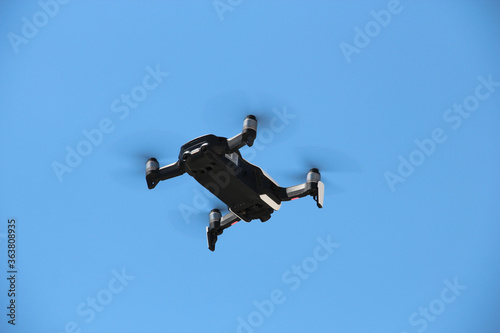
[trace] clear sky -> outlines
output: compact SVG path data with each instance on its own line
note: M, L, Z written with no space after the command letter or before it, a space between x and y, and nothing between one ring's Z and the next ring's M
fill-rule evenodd
M499 213L500 7L496 1L260 1L238 0L202 1L3 1L0 7L0 152L2 159L0 178L0 332L47 333L76 332L335 332L344 333L497 332L500 327ZM323 210L310 197L284 204L268 222L239 223L224 232L213 253L206 248L205 231L208 213L214 205L207 191L186 174L148 190L144 178L144 163L148 156L156 156L162 165L174 162L181 144L206 133L229 137L241 131L244 114L252 112L268 115L260 124L255 148L242 148L241 154L264 169L283 186L292 186L304 179L311 161L304 161L304 151L313 153L313 163L323 168L327 194ZM16 225L14 296L9 298L8 221ZM8 323L9 301L15 301L15 327Z

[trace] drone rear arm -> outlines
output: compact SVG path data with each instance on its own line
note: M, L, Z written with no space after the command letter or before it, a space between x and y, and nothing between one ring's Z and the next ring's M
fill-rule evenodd
M220 211L214 208L209 215L209 227L206 227L207 237L208 246L211 251L215 251L215 243L217 242L218 236L222 234L223 230L231 226L237 222L241 220L237 215L232 212L230 212L222 217Z

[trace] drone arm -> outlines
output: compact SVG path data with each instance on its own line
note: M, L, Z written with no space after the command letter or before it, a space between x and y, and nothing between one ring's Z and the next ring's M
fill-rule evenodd
M227 153L232 153L246 145L246 143L243 138L243 133L240 133L235 136L231 138L227 139L228 150Z
M257 125L257 121L254 115L250 115L245 118L242 132L238 134L231 138L227 139L227 143L228 149L225 153L232 153L246 145L250 147L252 146L254 141L256 137Z
M220 229L225 229L231 226L237 222L241 220L237 215L232 212L229 212L221 218L220 225Z
M281 198L282 201L287 201L292 200L296 198L300 198L306 196L310 194L310 189L308 189L307 184L308 183L304 183L302 184L293 186L285 188L283 188Z
M160 169L157 160L153 158L147 161L146 168L146 178L149 189L152 189L161 181L176 177L181 175L185 172L178 161L162 167Z
M309 195L313 196L313 197L316 202L318 207L323 208L324 187L324 183L320 181L321 177L317 169L311 169L308 174L306 183L301 184L285 188L280 188L280 197L281 201L288 201L304 197Z
M167 165L160 168L159 167L158 174L158 179L161 181L176 177L181 175L185 173L185 172L181 167L179 161Z
M241 220L238 216L232 212L229 213L222 217L221 216L220 211L216 210L212 210L209 216L210 223L208 227L206 227L208 247L211 251L215 251L215 243L217 242L218 236L222 234L223 230L231 226Z
M316 182L309 182L294 186L286 188L282 188L281 193L281 198L280 196L281 201L289 201L304 197L309 195L313 196L313 197L317 204L318 208L323 208L324 184L320 181Z

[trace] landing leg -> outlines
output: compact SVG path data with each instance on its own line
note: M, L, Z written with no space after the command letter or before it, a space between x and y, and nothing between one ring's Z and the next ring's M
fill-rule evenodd
M238 216L231 212L222 217L221 212L217 209L213 209L209 215L209 225L206 229L207 235L207 241L209 250L214 251L215 249L215 245L218 239L218 236L222 234L224 229L229 227L240 220Z

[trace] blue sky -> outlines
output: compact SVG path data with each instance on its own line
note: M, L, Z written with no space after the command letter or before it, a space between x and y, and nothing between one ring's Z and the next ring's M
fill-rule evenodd
M356 332L498 332L499 281L499 149L500 66L499 7L495 1L213 1L42 1L2 2L0 26L0 151L2 155L0 247L0 332ZM245 112L267 113L267 122L260 122L256 147L241 149L242 155L263 168L284 187L298 183L289 173L306 176L306 163L299 158L304 149L314 151L317 164L334 170L322 174L327 183L324 209L317 209L311 197L284 204L268 222L239 223L222 234L214 254L207 249L205 238L206 215L212 207L210 195L187 174L147 190L140 155L156 154L161 164L173 163L182 143L207 133L228 137L239 133ZM9 218L16 220L16 326L8 324L7 231ZM185 207L195 212L189 219L181 216Z

